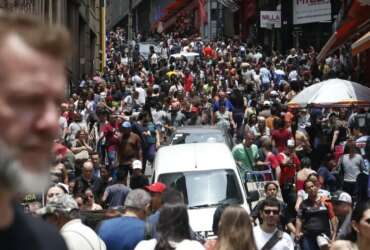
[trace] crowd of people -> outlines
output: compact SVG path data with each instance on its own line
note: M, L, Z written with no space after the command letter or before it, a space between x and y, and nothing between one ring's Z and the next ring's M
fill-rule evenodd
M23 207L30 213L41 217L58 228L69 249L154 249L158 250L177 249L237 250L242 249L293 249L298 246L305 250L328 249L356 249L365 250L370 242L370 212L368 170L369 150L367 109L361 108L312 108L296 109L289 107L288 102L304 88L322 80L337 77L344 78L348 76L348 63L344 57L333 56L322 62L316 62L317 53L312 46L307 50L292 48L287 56L275 51L267 55L262 48L236 39L205 41L198 37L162 36L157 49L151 46L148 59L140 55L139 39L129 46L125 32L121 27L107 34L107 66L103 72L84 76L60 106L58 135L53 145L53 165L49 168L53 183L39 200L37 196L28 195ZM191 229L186 205L182 193L159 182L150 184L145 170L152 167L156 152L174 129L187 125L210 125L226 130L235 142L232 154L239 167L241 179L246 182L252 181L251 172L270 170L273 177L257 176L257 181L265 181L266 198L253 207L250 215L242 208L232 204L217 208L213 223L214 239L205 239ZM53 104L40 102L38 98L14 99L23 123L28 124L28 116L24 111L36 105L44 112L44 106ZM95 229L84 225L83 214L88 211L104 211L106 217L115 217L101 221ZM47 150L48 143L42 147L24 147L21 149ZM185 57L188 52L196 52L199 56ZM170 56L181 52L184 56L177 58ZM18 33L25 32L21 22ZM41 122L49 121L45 114ZM45 52L55 56L52 49ZM39 160L36 153L32 160ZM282 199L277 198L281 191Z

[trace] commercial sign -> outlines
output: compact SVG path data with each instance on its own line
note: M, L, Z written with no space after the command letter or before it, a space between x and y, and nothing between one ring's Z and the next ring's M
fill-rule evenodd
M331 5L330 0L293 0L293 24L301 24L319 22L331 21Z
M279 11L261 11L260 14L260 24L261 28L272 28L273 25L274 27L275 28L281 28L281 12Z

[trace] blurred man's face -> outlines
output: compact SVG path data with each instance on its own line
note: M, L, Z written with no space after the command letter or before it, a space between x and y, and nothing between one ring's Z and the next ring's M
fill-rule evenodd
M106 180L108 180L110 176L109 177L109 173L108 171L105 167L101 167L100 169L100 173L101 179Z
M151 207L153 211L157 211L161 206L162 205L161 198L161 193L151 193L152 197L151 203Z
M95 154L91 156L91 160L94 166L99 166L99 155L97 154Z
M247 132L246 134L245 132L244 141L244 146L246 147L250 147L252 144L254 140L254 136L251 132Z
M88 181L92 179L93 175L93 166L91 162L85 162L83 166L82 173L83 178Z
M340 201L331 202L333 203L333 206L335 215L339 217L343 217L350 213L351 209L351 204L344 202Z
M63 62L42 54L26 45L17 35L10 35L4 41L0 49L0 82L1 86L0 97L0 138L10 150L21 164L22 171L19 171L18 177L21 178L21 182L27 182L28 184L20 183L20 186L27 185L22 188L32 191L39 188L46 180L48 166L50 158L53 140L57 136L58 130L59 106L64 94L65 83L66 81L65 70Z
M267 206L266 206L262 209L261 213L261 217L264 224L265 223L270 227L276 227L279 221L279 216L280 212L279 207Z

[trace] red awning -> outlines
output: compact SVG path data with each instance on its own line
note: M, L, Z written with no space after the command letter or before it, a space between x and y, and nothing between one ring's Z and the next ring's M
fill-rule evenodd
M176 13L180 10L186 6L189 1L187 0L175 0L175 1L171 3L167 6L164 9L165 14L164 15L160 20L163 22L164 22L167 20Z
M321 50L317 58L319 62L324 59L328 55L332 53L347 41L355 36L359 27L360 27L369 21L370 5L365 5L361 4L358 0L354 0L350 9L345 19L339 29L332 35L324 46Z
M162 26L164 30L165 30L176 22L176 19L179 14L184 13L185 13L194 9L198 8L198 4L199 4L198 0L176 0L164 8L164 14L160 19L159 21L155 23L152 27L153 29L158 28L157 27L160 22Z
M182 7L180 6L184 3L182 2L186 2L183 0L177 0L171 3L167 6L164 8L166 12L176 11L178 9Z

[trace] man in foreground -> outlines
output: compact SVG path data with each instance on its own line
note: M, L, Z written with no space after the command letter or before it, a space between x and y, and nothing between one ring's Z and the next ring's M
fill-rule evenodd
M279 218L281 206L278 200L271 197L264 200L260 207L260 218L262 219L262 223L254 227L253 230L254 235L256 244L258 250L264 249L279 250L294 250L294 244L290 236L286 233L278 229Z
M70 48L70 44L68 32L62 28L41 23L28 17L5 14L0 14L0 146L1 161L0 168L0 245L2 249L26 249L31 250L66 249L66 245L55 228L41 221L25 215L20 207L16 205L15 199L17 194L27 192L38 193L43 190L48 182L48 171L53 140L58 133L59 104L64 94L66 78L65 71L65 60Z

